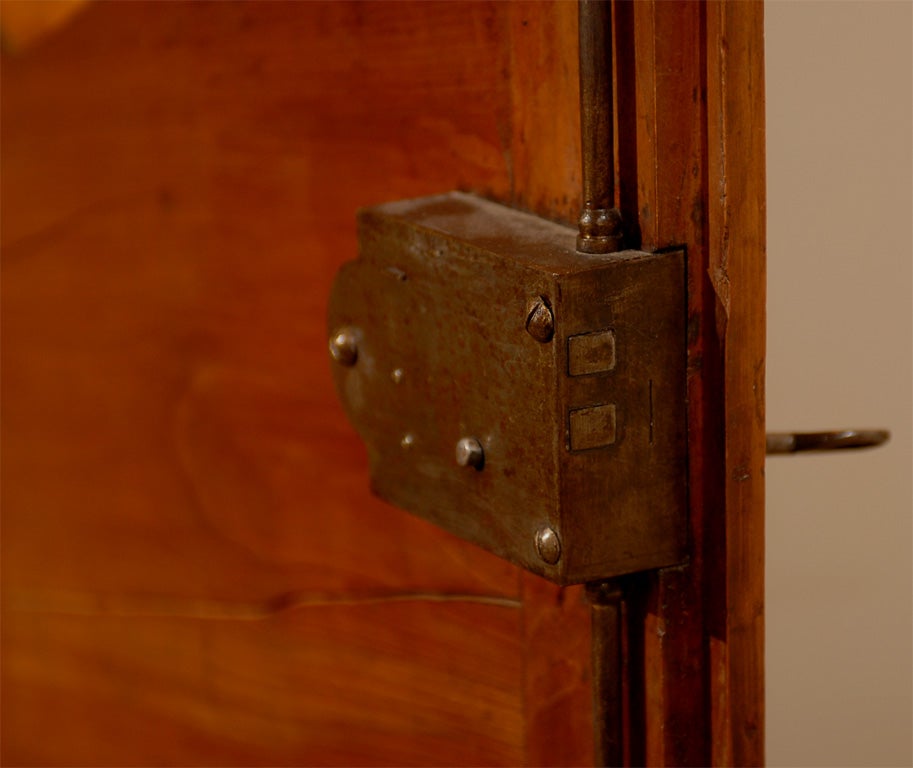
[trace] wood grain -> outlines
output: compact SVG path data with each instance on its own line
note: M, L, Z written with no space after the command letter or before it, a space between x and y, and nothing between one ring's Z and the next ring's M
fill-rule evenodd
M68 22L70 18L85 6L88 0L48 0L38 3L27 0L5 0L0 8L0 45L4 52L20 52Z
M717 329L723 340L725 411L725 604L717 607L722 627L718 649L710 649L716 673L712 701L720 706L712 714L722 737L714 742L714 764L755 765L764 763L764 489L765 434L766 176L764 119L763 6L760 2L745 3L736 8L714 1L707 6L707 39L720 41L716 56L708 58L708 114L718 119L708 121L708 168L710 189L719 189L720 205L709 207L710 274L717 300Z
M523 574L524 685L524 710L526 729L526 764L531 766L560 765L593 765L595 759L592 668L591 657L591 612L582 586L558 587L531 574Z
M419 598L412 602L378 602L355 608L346 604L300 607L253 619L131 614L111 611L55 613L41 606L40 613L16 612L4 621L17 641L6 654L4 730L12 736L11 753L26 753L28 764L73 764L64 754L91 756L91 764L147 765L172 763L179 754L182 764L270 764L399 765L432 762L440 765L515 764L522 759L523 712L515 690L521 670L517 611L489 605L430 602ZM54 722L53 739L23 738L34 722ZM77 702L85 712L79 717L72 709ZM409 729L404 729L404 712L409 712Z
M689 270L689 496L692 549L688 565L653 573L646 590L642 624L634 638L643 642L644 744L647 765L755 765L763 763L763 634L764 288L763 17L761 3L715 4L645 2L618 5L616 21L620 43L618 57L621 206L632 231L646 250L687 245Z
M619 46L619 97L622 113L637 116L626 120L626 132L618 137L628 148L620 154L622 211L646 251L686 244L688 271L688 401L690 558L687 567L667 569L651 575L646 582L646 594L637 600L643 607L638 637L643 646L644 684L644 756L648 765L709 765L711 733L706 709L708 672L704 662L707 640L703 621L702 582L705 537L705 525L708 496L718 492L718 463L709 434L720 413L709 398L715 387L713 340L704 327L708 304L704 239L705 182L703 176L705 106L701 98L701 10L699 4L637 3L619 6L618 35L631 43Z
M548 218L566 223L576 223L582 206L579 88L578 22L576 2L541 2L537 0L513 0L507 5L510 34L511 100L511 135L509 160L512 180L511 203Z
M326 360L324 317L331 276L355 251L354 212L365 204L462 188L559 216L575 205L576 144L569 137L553 155L541 151L571 130L546 98L526 98L540 86L572 114L576 73L571 42L573 12L559 4L111 4L92 4L63 28L2 62L3 458L3 762L21 764L518 764L556 753L581 764L592 760L586 611L561 608L561 592L547 585L527 586L515 568L369 496L364 451L335 401ZM551 744L527 722L541 723L546 711L558 736ZM558 668L571 670L555 693Z

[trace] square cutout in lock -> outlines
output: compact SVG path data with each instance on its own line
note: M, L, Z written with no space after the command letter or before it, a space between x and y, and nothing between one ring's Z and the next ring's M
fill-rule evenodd
M614 370L616 363L615 338L614 330L609 329L600 331L568 337L568 372L570 376L580 376L608 372Z
M569 423L570 451L578 451L606 447L615 443L616 437L616 408L614 404L608 404L577 409L569 412Z

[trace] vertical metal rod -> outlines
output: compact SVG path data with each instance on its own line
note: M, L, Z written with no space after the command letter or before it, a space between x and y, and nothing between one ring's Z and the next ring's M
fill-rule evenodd
M584 253L603 254L622 250L622 218L615 204L613 56L612 6L610 0L579 0L580 107L583 191L583 209L580 216L577 250ZM587 592L591 606L595 741L596 764L602 766L622 766L625 761L625 689L623 591L618 582L588 583Z
M625 685L623 643L624 624L623 615L623 593L619 584L611 582L587 584L587 594L591 604L595 739L595 757L597 766L621 766L625 764L624 703Z
M586 253L603 254L622 249L622 221L620 213L615 206L613 60L612 6L610 0L579 0L579 41L582 165L584 206L580 217L577 250Z

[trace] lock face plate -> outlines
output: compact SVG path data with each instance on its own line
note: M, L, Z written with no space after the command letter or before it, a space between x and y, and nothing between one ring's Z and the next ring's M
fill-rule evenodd
M595 580L680 562L685 556L686 476L685 393L685 265L683 252L656 254L628 251L598 257L576 252L576 230L461 193L386 204L359 212L359 259L342 266L330 298L329 329L335 384L348 416L367 446L373 490L382 498L553 581L564 584Z

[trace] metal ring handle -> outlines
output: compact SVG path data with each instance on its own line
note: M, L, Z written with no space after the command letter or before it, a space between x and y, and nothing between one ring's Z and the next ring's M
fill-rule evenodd
M766 451L768 455L788 454L800 452L825 451L875 447L885 443L890 437L890 431L873 429L861 430L848 429L841 431L802 433L768 433L766 437Z

